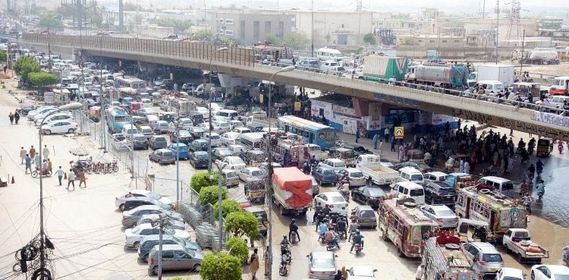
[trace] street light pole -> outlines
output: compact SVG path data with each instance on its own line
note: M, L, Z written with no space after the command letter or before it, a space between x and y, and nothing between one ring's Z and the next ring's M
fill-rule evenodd
M219 52L227 50L229 48L223 47L215 50L211 55L209 61L209 82L210 86L209 95L209 117L208 124L209 122L208 139L208 173L212 173L212 147L211 143L212 123L212 94L213 92L211 86L212 82L213 66L213 57ZM204 87L204 93L205 91L205 85Z
M179 168L179 155L180 151L179 138L180 137L179 122L180 117L179 114L180 108L178 105L177 113L177 117L178 121L176 124L176 151L176 202L177 204L180 200L180 187Z
M272 275L272 263L273 257L272 244L273 240L272 223L272 207L271 203L272 195L272 186L271 188L272 181L273 167L272 163L271 140L271 108L272 86L273 85L269 84L268 98L268 105L267 109L268 121L267 153L268 157L268 175L265 194L266 195L265 202L268 206L268 221L269 226L268 230L269 242L269 252L268 254L269 258L264 262L269 262L268 278L271 279ZM287 66L287 67L280 69L272 74L270 77L269 82L270 83L277 74L283 72L289 72L294 70L296 66Z
M40 271L45 271L45 265L46 267L45 258L45 239L43 199L43 171L41 167L41 162L40 163L39 181L40 193L40 199L39 203L40 213ZM44 116L40 123L38 132L39 140L39 158L42 162L43 158L42 139L43 141L42 127L46 119L50 116L54 114L63 110L73 110L81 108L82 104L77 102L73 102L68 104L60 106L60 107Z

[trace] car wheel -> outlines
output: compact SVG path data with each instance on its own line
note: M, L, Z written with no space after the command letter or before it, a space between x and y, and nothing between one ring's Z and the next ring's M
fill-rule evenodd
M141 242L137 241L133 243L133 248L138 249L138 248L140 244L140 243Z
M44 130L44 134L46 135L50 135L51 134L51 130Z
M194 264L193 271L195 272L199 272L201 268L201 265L200 264L196 264L195 266Z
M68 128L68 133L74 133L75 129L71 128L69 130Z
M535 273L533 270L531 273L531 280L535 280Z
M159 273L159 268L160 267L157 266L153 267L152 272L153 275L158 275Z
M119 209L122 213L124 210L125 206L126 205L122 204L119 206Z

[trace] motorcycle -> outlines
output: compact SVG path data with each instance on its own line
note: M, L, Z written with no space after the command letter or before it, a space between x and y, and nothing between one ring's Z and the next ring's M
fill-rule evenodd
M279 275L282 276L287 276L288 272L288 267L286 266L290 265L291 261L292 257L291 259L290 251L288 250L288 246L284 245L281 246L281 251L283 251L283 247L286 248L286 252L287 253L281 254L281 260L279 268Z
M292 233L294 234L291 234L290 241L291 244L295 244L299 242L298 241L297 237L298 237L296 233Z
M38 177L40 174L40 170L38 169L36 169L31 172L31 176L34 178ZM47 170L43 172L42 176L45 177L50 177L52 174L52 172L48 170Z
M334 237L331 241L327 242L326 246L326 250L328 251L333 250L337 248L339 251L340 247L340 246L338 242L337 237Z
M545 192L545 186L543 182L541 182L537 184L536 187L538 198L540 200L542 200L542 198Z
M346 201L349 202L350 193L349 190L349 182L347 181L342 181L344 180L337 182L337 191L340 192Z
M563 143L562 141L559 141L558 146L559 153L562 154L564 148Z
M363 249L361 244L357 243L357 245L356 243L354 247L356 255L357 256L359 256L361 253Z

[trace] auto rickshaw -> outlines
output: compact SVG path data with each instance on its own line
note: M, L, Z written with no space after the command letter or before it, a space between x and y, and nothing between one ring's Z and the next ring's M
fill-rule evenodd
M243 153L243 158L247 165L251 166L256 167L261 163L266 161L266 157L265 152L259 149L251 149L253 150L248 150Z
M536 156L541 157L548 157L553 149L553 147L554 141L550 138L541 138L537 141Z
M245 195L250 202L253 203L257 203L261 204L264 203L265 199L265 181L263 180L253 180L245 183L244 187L244 191Z
M259 233L260 233L257 238L257 240L261 239L265 239L267 236L267 229L268 217L267 212L263 208L256 206L251 206L249 207L245 207L244 210L256 216L258 220Z
M356 157L353 149L346 148L342 147L338 148L332 149L330 151L331 157L340 159L344 161L348 167L351 167L355 166L355 159Z

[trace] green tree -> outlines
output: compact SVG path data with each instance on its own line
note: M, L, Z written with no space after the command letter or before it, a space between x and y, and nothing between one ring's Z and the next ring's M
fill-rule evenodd
M208 203L213 204L218 200L219 191L219 187L216 185L211 185L213 186L208 186L201 188L200 192L198 197L201 204L203 205L207 205ZM222 199L225 199L227 195L227 190L226 188L222 188Z
M246 235L253 239L259 235L258 221L257 217L253 214L245 211L240 211L238 212L233 212L227 215L225 221L225 231L233 234L236 236L241 236Z
M176 33L184 33L187 29L191 27L191 23L190 21L174 19L172 18L160 18L155 20L155 23L160 26L168 27L172 27L174 28Z
M16 74L20 76L22 80L27 82L29 78L27 74L34 72L39 72L40 70L40 66L38 62L32 57L28 56L22 56L17 59L17 60L14 66L14 70L16 71Z
M237 237L231 237L227 242L225 247L229 250L229 254L236 257L240 260L242 265L245 265L248 259L249 255L249 250L246 241L241 238Z
M238 211L242 211L241 210L240 204L236 201L231 199L224 199L221 204L222 208L222 214L224 218L230 213ZM214 203L214 216L218 218L219 206L219 202Z
M49 29L56 29L64 27L60 17L60 16L55 13L51 11L47 11L40 15L40 19L38 25Z
M306 36L302 33L300 33L293 32L285 35L283 39L283 44L289 47L291 47L297 49L303 48L307 45L309 41Z
M200 277L204 280L217 280L221 279L228 280L241 280L242 266L239 258L235 257L224 252L218 253L209 253L205 255L201 265L200 273Z
M0 50L0 61L5 62L7 58L6 55L7 57L6 51L2 50Z
M377 40L374 34L372 33L367 33L369 34L365 34L363 38L364 43L368 44L369 45L377 45Z
M215 185L218 183L219 177L219 173L211 173L211 174L207 172L198 172L200 173L195 173L191 178L191 186L195 191L199 193L202 187L208 186Z
M208 40L212 37L212 33L209 30L203 29L195 32L194 33L192 37L196 40Z
M55 74L47 72L32 72L28 74L28 77L29 81L33 87L37 87L37 88L46 86L54 84L58 82L58 78Z
M266 35L266 41L270 42L273 45L277 46L281 46L283 44L283 40L278 37L275 35L271 33L267 34Z

